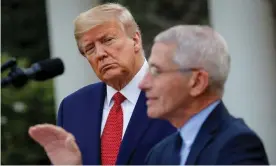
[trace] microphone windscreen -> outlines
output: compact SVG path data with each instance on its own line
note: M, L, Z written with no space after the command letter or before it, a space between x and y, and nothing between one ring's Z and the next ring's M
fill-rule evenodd
M55 59L49 59L36 63L40 66L40 70L35 74L34 79L40 81L46 80L54 77L58 75L59 75L63 74L64 70L64 66L62 60L58 58L53 58Z

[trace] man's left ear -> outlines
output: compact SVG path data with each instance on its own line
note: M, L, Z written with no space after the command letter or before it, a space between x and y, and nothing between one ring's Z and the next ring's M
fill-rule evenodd
M133 38L134 44L134 48L135 52L136 52L140 51L141 47L141 36L140 32L136 32Z
M207 72L202 70L198 70L200 71L196 71L192 76L191 81L191 88L190 95L194 97L198 96L202 94L206 91L209 84L209 76Z

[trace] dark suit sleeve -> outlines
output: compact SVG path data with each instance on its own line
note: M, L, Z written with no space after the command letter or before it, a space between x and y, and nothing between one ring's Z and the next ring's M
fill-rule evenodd
M57 125L61 127L63 127L63 108L64 100L63 100L60 105L59 108L57 118Z
M238 135L230 139L221 150L220 153L218 160L217 159L219 165L230 165L234 164L241 165L267 165L268 161L266 153L264 149L264 147L261 141L256 134L252 133L244 133L239 135Z

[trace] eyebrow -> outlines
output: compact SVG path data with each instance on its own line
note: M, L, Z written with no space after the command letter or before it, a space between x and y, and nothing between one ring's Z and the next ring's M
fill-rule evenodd
M94 42L89 40L89 41L84 44L83 47L85 49L89 48L90 47L91 47ZM102 40L106 35L106 34L97 38L95 39L98 40Z
M93 43L92 42L88 42L83 48L84 48L84 52L88 51L86 50L89 49L91 46L92 48Z
M160 68L157 64L151 63L150 62L149 67L154 67L159 70L160 70Z
M98 40L102 41L103 39L107 37L112 36L114 37L116 35L112 33L113 34L111 34L106 33L96 38L96 42ZM84 45L84 48L86 48L92 45L92 43L95 43L90 41L89 42L88 41L86 45Z

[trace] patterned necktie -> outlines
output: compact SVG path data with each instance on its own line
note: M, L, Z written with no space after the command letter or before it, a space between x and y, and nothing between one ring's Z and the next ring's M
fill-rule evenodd
M115 165L119 150L122 138L123 126L123 113L122 109L121 104L126 98L119 92L118 92L113 96L114 104L109 113L103 132L101 140L101 153L102 165Z

